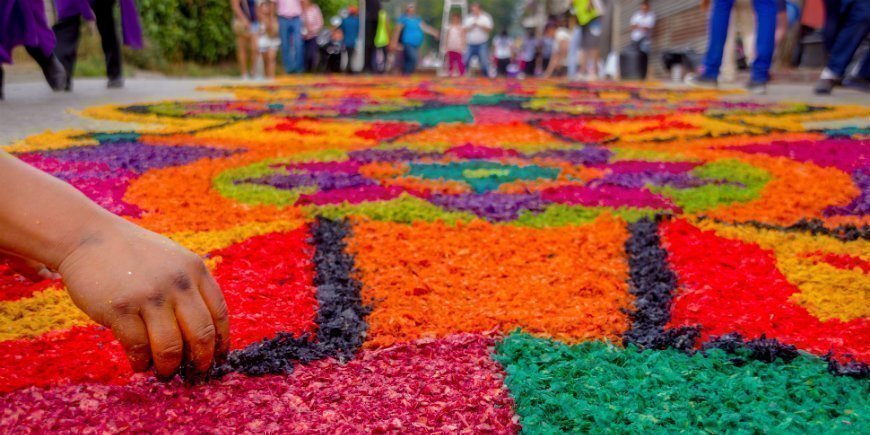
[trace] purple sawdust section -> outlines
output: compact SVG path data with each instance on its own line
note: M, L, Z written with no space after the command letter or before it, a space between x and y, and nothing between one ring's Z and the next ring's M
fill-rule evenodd
M273 168L283 168L288 170L318 171L348 173L357 173L361 165L360 162L347 160L349 161L319 162L291 163L287 164L280 164L272 165Z
M472 145L473 144L466 144L460 146L452 147L445 152L446 155L463 159L490 159L497 158L518 157L522 155L517 151L509 149Z
M748 153L755 154L759 153L774 156L784 156L800 162L812 162L820 166L835 167L847 172L851 173L860 168L870 166L870 139L849 139L842 138L816 141L778 141L767 144L760 144L744 146L736 146L726 148Z
M142 211L137 205L126 203L123 199L130 182L139 175L129 170L114 170L105 163L80 161L66 161L47 157L37 154L24 154L19 156L21 160L70 184L79 190L86 196L104 208L117 215L132 217L139 217Z
M482 194L436 195L429 198L430 202L449 210L470 212L494 222L516 220L524 210L535 212L543 211L546 204L538 194L507 194L491 192Z
M636 189L642 188L649 184L657 186L669 186L682 189L702 186L708 184L715 183L712 181L699 179L688 173L654 172L648 172L630 173L626 172L609 174L603 178L594 180L588 186L595 187L606 185L610 185Z
M320 190L324 191L377 185L375 181L366 178L360 174L337 172L298 172L300 173L282 174L276 174L254 179L236 180L233 184L244 184L249 183L265 185L287 190L310 186L317 186Z
M547 150L533 154L529 157L536 158L551 159L560 160L579 165L601 165L606 164L613 155L611 151L602 147L588 146L580 149Z
M301 194L295 205L318 205L339 204L345 202L352 204L375 201L384 201L396 198L404 192L403 188L393 186L389 187L384 187L376 184L356 187L351 187L318 192L311 194Z
M650 208L679 211L678 207L671 202L645 189L633 189L609 185L605 185L593 188L580 186L565 186L548 189L542 192L541 196L546 201L564 204L591 206L596 206Z
M505 373L491 358L493 339L481 335L461 334L442 339L394 346L383 350L362 352L357 359L345 364L324 360L298 368L290 375L255 377L235 375L200 386L188 387L179 382L161 383L139 378L124 387L93 384L54 387L49 389L29 388L0 397L0 428L24 432L79 432L83 427L98 433L134 432L273 433L434 433L516 433L520 429L513 414L513 402L503 382Z
M855 171L852 175L853 180L861 192L858 197L854 199L851 203L845 206L837 207L829 207L824 212L825 216L842 215L856 215L860 216L870 214L870 167L865 167Z
M352 161L363 163L382 162L394 162L409 161L437 155L433 153L425 153L412 150L405 148L397 148L395 149L369 149L352 151L347 154Z
M205 158L218 158L233 154L235 151L203 147L183 146L161 146L147 145L137 142L113 142L94 146L85 146L42 152L48 157L66 161L98 162L106 165L112 170L128 170L140 174L148 170L153 169L184 165Z
M632 160L630 161L621 161L615 162L605 165L593 165L602 169L608 169L613 173L619 174L622 173L665 173L680 174L692 170L700 164L695 162L664 162L636 161Z

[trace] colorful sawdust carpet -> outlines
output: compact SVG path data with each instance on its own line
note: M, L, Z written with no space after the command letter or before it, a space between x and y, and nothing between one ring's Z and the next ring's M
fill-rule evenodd
M461 80L306 78L266 86L221 88L235 93L235 100L160 103L90 109L91 117L145 123L150 127L124 132L59 131L35 136L9 147L19 158L68 182L114 213L168 236L206 258L230 305L233 353L206 384L194 386L132 374L118 343L76 309L59 282L28 280L10 261L0 262L0 425L4 431L83 430L159 430L307 432L441 432L686 431L864 432L870 425L870 134L867 108L738 102L714 92L643 86ZM858 118L859 126L835 129L808 129L806 122Z

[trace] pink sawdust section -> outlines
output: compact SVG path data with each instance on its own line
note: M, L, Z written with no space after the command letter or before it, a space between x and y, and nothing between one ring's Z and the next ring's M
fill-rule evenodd
M399 197L404 189L395 186L385 187L378 185L365 185L367 186L352 187L335 189L327 191L321 191L311 194L302 194L294 205L319 205L338 204L345 202L352 204L374 201L387 201Z
M679 208L669 200L653 193L646 189L635 189L609 185L597 186L599 187L567 186L556 187L544 190L541 195L544 200L556 203L573 205L594 206L651 208L671 210L679 212Z
M663 242L668 252L670 265L678 277L680 288L673 302L669 327L701 325L702 341L708 341L711 337L737 332L749 339L759 338L762 334L820 356L832 351L835 357L844 361L853 358L863 362L870 362L870 319L864 318L845 322L835 319L823 322L809 313L805 308L788 300L799 289L788 281L777 268L774 254L754 244L718 237L711 231L703 231L682 220L662 224Z
M71 162L47 157L31 153L17 156L22 160L38 169L49 173L67 182L79 190L86 196L101 206L115 214L122 216L139 217L142 211L138 206L125 202L123 198L130 182L139 176L130 170L113 170L107 164L92 162Z
M358 433L362 432L429 433L456 433L464 430L471 433L516 433L519 429L512 411L513 403L503 383L504 372L491 358L493 339L481 335L461 334L440 340L401 345L360 354L356 360L343 365L327 359L307 366L298 366L292 374L257 378L234 375L202 386L189 387L176 383L164 384L138 377L128 385L120 386L90 384L56 387L44 390L31 388L0 396L0 427L34 432L75 430L86 427L95 432L164 432L191 431L213 433L237 433L241 431L285 433Z
M495 106L471 106L470 109L474 118L475 124L499 124L513 122L525 122L542 119L549 118L553 115L548 114L531 112Z
M857 169L870 166L870 139L829 139L814 141L778 141L767 144L759 144L743 146L728 147L728 148L748 153L757 153L775 156L783 156L802 162L812 162L819 166L828 167L834 167L850 173Z
M315 287L313 283L315 271L313 263L314 247L308 244L309 233L307 226L293 231L268 234L254 237L213 253L211 257L220 257L221 260L213 275L223 291L230 312L231 348L238 349L266 338L273 338L277 332L290 332L298 334L316 331L315 319L318 306Z
M464 159L486 159L501 158L518 157L521 155L518 151L510 149L491 147L469 144L462 145L450 148L444 153L448 156Z

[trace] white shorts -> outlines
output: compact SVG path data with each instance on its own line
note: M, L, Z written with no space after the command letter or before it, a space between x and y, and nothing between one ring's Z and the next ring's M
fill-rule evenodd
M276 50L280 47L280 38L271 38L265 35L260 35L258 39L258 46L260 51L265 52L269 51Z

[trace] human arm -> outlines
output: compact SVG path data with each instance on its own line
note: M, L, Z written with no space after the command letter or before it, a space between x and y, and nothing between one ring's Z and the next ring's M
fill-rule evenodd
M6 153L0 152L0 201L0 249L43 264L60 273L74 303L96 322L111 329L122 345L135 371L146 371L152 362L158 374L167 377L175 374L184 362L190 362L197 372L206 372L215 358L226 354L229 343L229 330L226 304L220 290L200 258L169 239L141 228L101 208L71 186L35 169Z
M440 39L440 34L437 29L425 23L421 22L420 25L423 32L430 35L436 39Z
M403 29L404 29L404 24L402 21L398 21L396 27L394 30L393 36L391 40L390 46L392 50L397 50L399 47L399 43L400 43L399 39Z
M700 3L700 7L702 11L707 11L710 9L711 1L709 0L701 0Z
M250 26L250 22L248 18L245 14L238 0L229 0L232 9L236 20L238 20L246 26Z

